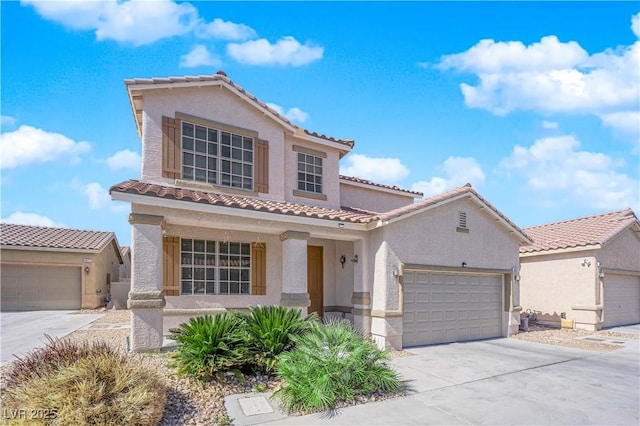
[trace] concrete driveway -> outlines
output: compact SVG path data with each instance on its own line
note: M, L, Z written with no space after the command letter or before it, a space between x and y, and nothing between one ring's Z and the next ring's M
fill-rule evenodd
M102 314L80 314L76 311L57 310L55 311L0 312L0 339L1 353L0 366L16 358L13 354L21 356L37 348L45 346L47 342L45 334L55 338L60 338L90 323L103 316Z
M286 425L482 425L640 425L640 357L638 340L629 340L622 349L604 353L527 342L514 339L491 340L413 348L408 349L416 355L392 360L392 364L410 387L409 395L405 397L341 409L331 416L326 413L299 417L286 417L276 407L272 413L246 417L239 407L237 396L227 398L226 405L235 425L261 424Z

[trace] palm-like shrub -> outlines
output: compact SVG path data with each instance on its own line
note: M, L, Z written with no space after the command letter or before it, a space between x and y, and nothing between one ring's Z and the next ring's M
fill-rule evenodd
M213 316L209 315L193 318L174 329L170 330L170 338L174 339L178 344L177 350L172 353L173 362L172 366L176 368L179 374L186 375L202 380L212 379L217 373L242 368L247 360L246 334L243 327L244 321L236 314L225 312Z
M25 410L26 416L4 417L10 424L73 425L155 425L161 420L166 398L164 382L158 374L143 365L140 356L120 354L103 342L81 344L50 339L46 347L36 350L13 362L5 376L6 384L3 394L3 410ZM34 413L38 414L36 419L31 418Z
M298 411L318 411L337 407L341 401L349 401L360 395L368 395L374 392L392 393L401 390L401 383L397 373L388 366L389 355L377 348L373 342L364 339L351 323L343 320L334 320L323 326L316 327L312 331L301 336L294 336L295 349L280 356L277 366L277 375L284 380L284 384L273 396L279 398L282 406L287 412Z
M314 312L303 319L299 310L278 306L259 306L250 308L249 313L240 314L245 322L245 327L248 337L248 347L252 361L257 368L268 373L272 371L277 361L277 357L284 352L292 349L294 345L293 337L302 335L318 324L318 316Z

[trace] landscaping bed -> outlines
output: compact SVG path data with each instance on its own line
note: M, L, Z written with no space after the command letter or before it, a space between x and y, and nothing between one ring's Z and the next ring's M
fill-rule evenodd
M569 347L594 351L614 351L621 348L626 340L638 339L639 335L629 334L625 334L606 330L594 331L590 331L578 329L564 329L537 324L529 322L528 331L521 331L517 334L510 336L510 338L532 342L546 344Z

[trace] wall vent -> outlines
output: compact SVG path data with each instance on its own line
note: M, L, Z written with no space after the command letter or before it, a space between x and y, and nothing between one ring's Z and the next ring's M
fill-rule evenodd
M458 214L458 225L456 229L457 233L458 232L468 233L469 232L467 220L467 213L463 211L459 211Z

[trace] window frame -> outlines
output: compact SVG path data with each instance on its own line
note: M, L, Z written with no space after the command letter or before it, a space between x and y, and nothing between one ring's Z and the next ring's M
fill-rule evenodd
M296 172L296 190L308 193L321 195L324 194L324 185L323 178L324 170L323 157L304 152L296 152L296 165L297 163ZM312 181L308 181L311 177Z
M256 164L255 158L257 137L253 135L236 128L231 128L188 118L182 118L180 126L180 148L181 162L180 175L183 180L225 187L239 190L254 191L256 178L255 174ZM190 128L191 132L185 131Z
M252 294L252 256L251 243L244 242L211 240L192 238L180 238L179 253L180 264L179 287L179 294L187 296L246 296ZM185 291L185 284L190 285L191 292ZM185 250L186 245L190 245L190 250ZM230 291L236 285L237 291ZM189 276L184 276L187 271ZM196 291L202 288L202 292ZM221 292L224 288L225 292Z

